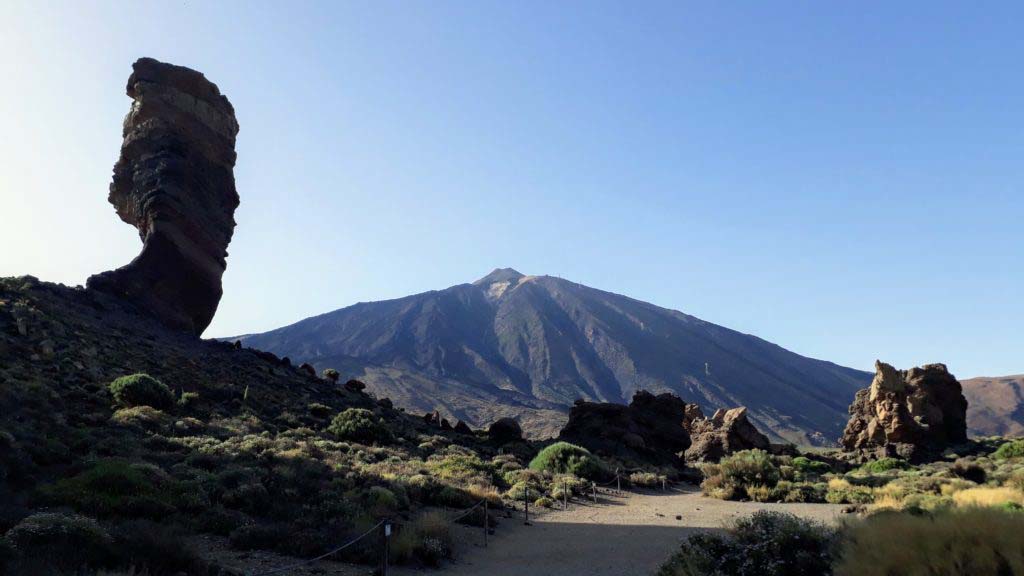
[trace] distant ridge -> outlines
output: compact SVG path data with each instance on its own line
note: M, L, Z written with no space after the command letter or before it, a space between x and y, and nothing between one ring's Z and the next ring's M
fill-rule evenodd
M712 324L686 314L550 276L528 276L510 268L499 268L475 282L392 300L357 304L268 332L242 337L244 344L322 368L333 367L365 381L373 391L412 411L439 411L479 427L503 415L517 416L532 435L556 434L574 400L627 402L637 390L671 391L711 412L718 407L747 406L754 422L772 436L803 444L835 443L847 419L847 408L856 390L869 384L871 374L802 356L761 339Z

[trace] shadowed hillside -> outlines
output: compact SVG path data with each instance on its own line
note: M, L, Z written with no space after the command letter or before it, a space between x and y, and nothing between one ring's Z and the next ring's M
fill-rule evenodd
M968 423L969 433L973 436L1024 436L1024 375L998 377L981 377L962 380L963 392L968 401Z

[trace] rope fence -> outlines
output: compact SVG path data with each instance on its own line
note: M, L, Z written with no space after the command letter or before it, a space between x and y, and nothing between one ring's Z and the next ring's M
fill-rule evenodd
M359 535L341 545L313 558L296 562L268 570L248 573L248 576L268 576L284 573L323 560L340 552L377 532L381 535L380 576L387 576L389 566L390 542L393 527L403 528L406 524L389 518L380 521ZM469 507L456 513L453 517L446 519L447 523L454 524L483 507L483 546L488 547L488 536L491 531L489 501L485 498ZM613 479L603 483L590 482L592 501L597 504L597 488L616 483L617 492L621 493L621 482L622 474L646 471L641 468L627 469L617 468ZM525 489L523 500L524 524L530 525L529 518L530 514L529 505L530 489ZM572 497L566 483L563 481L563 509L567 510Z

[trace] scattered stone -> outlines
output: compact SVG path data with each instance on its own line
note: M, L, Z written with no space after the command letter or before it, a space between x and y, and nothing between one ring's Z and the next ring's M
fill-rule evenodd
M221 279L226 266L227 249L235 226L233 215L239 203L233 175L236 154L234 149L238 126L231 103L200 72L146 58L135 61L126 92L134 101L125 120L120 157L116 164L108 198L123 221L136 227L143 243L142 252L126 266L88 278L88 288L117 296L160 319L166 326L200 335L211 322L222 295Z
M763 434L748 420L746 407L738 407L727 410L719 408L711 418L697 419L690 424L693 443L686 451L686 461L716 462L725 456L741 450L754 449L770 450L770 440Z

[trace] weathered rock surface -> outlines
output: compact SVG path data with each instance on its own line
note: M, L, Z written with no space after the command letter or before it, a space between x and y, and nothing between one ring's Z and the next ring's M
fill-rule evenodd
M646 391L640 391L635 394L630 405L577 401L570 412L569 421L560 433L559 439L583 446L596 453L614 456L629 461L677 465L683 464L678 456L690 446L690 436L684 426L688 405L678 397L670 393L664 393L656 396Z
M966 421L967 401L963 395L961 385L944 364L931 364L902 371L876 360L876 373L870 387L857 392L849 411L851 416L840 441L844 449L850 451L876 451L880 455L894 455L910 458L922 450L931 451L966 441Z
M108 199L123 221L136 227L143 242L142 252L126 266L90 277L87 287L119 296L160 319L166 326L200 335L211 322L222 295L221 279L226 267L227 248L235 226L233 215L239 203L232 171L236 160L235 143L238 127L231 103L200 72L144 58L134 63L126 92L134 101L124 123L120 157L115 166Z
M523 440L523 432L519 423L514 418L506 417L498 420L491 424L488 429L488 435L492 441L501 444Z
M769 439L763 434L748 420L746 407L738 407L728 410L720 409L710 418L701 418L691 421L689 429L693 442L685 454L687 461L716 462L725 456L741 450L756 449L769 450L771 446Z

